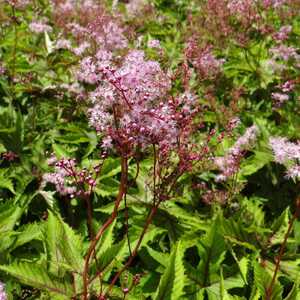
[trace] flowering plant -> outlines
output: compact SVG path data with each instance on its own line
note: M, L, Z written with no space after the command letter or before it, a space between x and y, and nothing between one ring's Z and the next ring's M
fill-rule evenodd
M299 122L299 4L296 0L148 1L103 1L55 0L43 1L5 0L0 5L0 299L118 299L122 300L147 299L239 299L298 300L300 291L297 275L300 271L298 262L300 241L297 232L300 213L299 189L300 165Z

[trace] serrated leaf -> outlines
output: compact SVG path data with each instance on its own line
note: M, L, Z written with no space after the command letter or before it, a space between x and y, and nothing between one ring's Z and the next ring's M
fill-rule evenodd
M164 252L157 251L148 246L146 246L146 248L150 256L155 260L162 265L162 266L167 267L167 263L169 258L169 255L166 253L162 253Z
M12 180L7 177L4 172L1 172L0 175L0 190L1 188L6 189L8 189L11 193L15 194L14 186Z
M62 273L65 269L74 270L81 272L83 266L82 247L82 242L72 229L57 216L49 210L47 223L45 227L45 238L47 246L47 250L50 261L51 270L54 274L58 275Z
M266 295L266 293L270 286L272 280L272 276L257 262L255 262L254 265L254 283L257 288L259 292L260 296L264 298ZM269 300L282 300L282 293L283 289L280 283L276 280L271 292Z
M108 267L118 256L125 245L125 241L122 241L119 243L111 246L101 253L101 255L97 256L97 269L98 271L102 271Z
M174 247L170 256L167 267L161 278L157 291L154 297L155 300L176 300L183 296L184 292L185 280L185 271L183 263L183 258L184 250L182 247L181 242L178 242Z
M297 279L294 283L292 288L288 295L283 299L285 300L298 300L300 296L299 285L299 280Z
M21 216L23 211L20 207L16 206L14 206L8 201L5 203L0 205L0 232L3 233L7 231L12 230L17 222Z
M199 265L197 269L201 275L202 279L201 279L203 287L209 285L214 277L219 273L220 266L225 257L226 249L224 239L220 231L220 225L219 218L215 219L209 230L202 239L200 239L198 247L200 259Z
M23 283L36 288L53 292L53 293L62 295L67 300L71 299L72 293L72 287L70 283L68 283L66 279L61 280L49 274L47 270L45 265L40 264L36 263L20 262L15 262L9 265L0 265L0 270L6 272L12 276L17 278Z
M42 240L42 231L43 225L38 223L34 223L32 224L28 224L19 229L20 231L16 233L16 238L10 250L12 250L25 244L33 240Z
M286 208L278 218L276 218L271 227L273 233L271 238L270 241L272 245L281 244L287 231L289 224L289 208Z

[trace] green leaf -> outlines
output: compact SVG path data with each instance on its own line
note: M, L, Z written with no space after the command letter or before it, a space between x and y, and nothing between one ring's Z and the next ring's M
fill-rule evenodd
M8 178L8 175L6 170L4 169L5 170L0 170L0 190L1 188L8 189L11 193L15 194L14 186L12 180Z
M148 246L146 246L146 248L151 257L163 266L166 267L168 262L169 256L167 253L162 253L164 252L157 251Z
M10 250L12 250L25 244L33 240L42 240L42 232L43 224L39 223L34 223L30 224L30 223L25 226L21 228L18 231L17 236L16 234L16 239L13 244Z
M288 295L283 299L285 300L298 300L300 296L299 285L299 280L296 280L295 283L294 283L292 288Z
M121 241L120 243L113 245L105 250L106 251L101 252L101 255L97 256L97 269L98 271L102 271L108 267L121 253L126 243L125 241Z
M167 267L161 278L159 285L154 298L156 300L176 300L183 296L186 277L184 273L185 273L183 262L184 249L182 247L181 242L178 242L173 248L172 252L169 259Z
M0 233L3 233L13 229L16 223L19 219L21 217L23 210L20 208L22 207L14 206L9 202L11 201L7 201L6 203L0 205Z
M268 289L269 289L272 279L272 277L270 273L265 269L257 262L255 262L254 265L254 283L257 288L259 293L263 298L263 300L266 295L267 288ZM270 295L270 300L282 300L282 293L283 289L280 283L276 280Z
M52 210L58 211L57 205L57 201L54 197L55 191L47 191L39 190L38 193L44 198L48 205Z
M64 299L69 300L72 295L72 288L71 284L67 282L66 277L62 280L55 277L48 273L45 265L37 263L19 262L15 262L9 265L0 265L0 270L4 271L12 276L17 278L23 283L36 288L44 290L47 290L56 294L60 294Z
M22 113L19 111L15 111L12 107L0 108L0 140L4 146L8 151L12 151L20 155L22 149L24 137L24 122Z
M282 213L279 218L276 218L271 227L273 233L271 237L270 241L272 245L281 244L287 231L289 224L289 208L286 208Z
M45 237L47 248L48 255L50 259L50 267L52 272L57 275L62 273L65 269L74 270L81 272L83 266L82 249L82 243L80 239L68 225L62 221L60 217L59 217L50 211L48 213L48 219L45 228Z
M241 167L239 174L243 176L247 176L251 175L255 173L262 168L267 164L273 160L273 157L271 153L266 152L254 151L255 155L253 155L242 162Z
M198 249L199 251L200 261L199 265L197 269L201 277L201 281L203 286L208 286L214 279L219 277L220 266L225 257L226 250L225 243L223 236L221 235L219 218L214 220L214 221L209 230L206 234L199 242Z
M65 149L61 145L53 143L52 146L53 150L55 154L58 159L65 158L69 157L70 155L70 153Z

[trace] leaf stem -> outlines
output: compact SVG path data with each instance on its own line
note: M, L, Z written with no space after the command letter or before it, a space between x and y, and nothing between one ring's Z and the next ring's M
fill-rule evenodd
M121 165L121 180L119 188L119 190L115 203L113 211L111 215L98 231L94 238L91 242L85 259L84 268L82 276L83 282L83 290L82 299L84 300L88 300L88 284L89 280L88 276L89 266L90 260L100 239L105 231L113 222L116 218L118 214L118 209L121 202L126 191L127 180L127 176L126 172L127 168L127 158L124 156L122 156Z
M152 222L154 215L155 215L160 204L160 201L158 201L152 208L149 213L147 218L142 232L136 245L129 258L125 264L116 274L113 278L110 284L106 293L104 294L109 294L111 291L116 282L121 275L131 264L136 256L140 246L148 228Z
M271 282L269 286L266 290L265 296L265 300L271 300L272 293L275 283L279 269L282 258L286 247L287 241L293 227L293 225L295 221L299 217L300 213L300 198L298 198L296 202L296 210L292 218L289 222L289 225L286 233L285 234L284 239L281 245L278 257L277 256L275 268Z

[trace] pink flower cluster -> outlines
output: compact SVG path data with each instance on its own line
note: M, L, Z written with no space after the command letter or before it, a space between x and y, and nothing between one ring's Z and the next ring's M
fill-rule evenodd
M271 95L273 100L274 100L276 107L280 107L281 106L286 102L289 100L289 96L287 94L279 93L275 92L277 93L272 93Z
M96 166L93 171L89 171L86 169L78 169L75 159L64 159L57 160L55 156L52 156L48 161L49 166L54 166L54 172L44 174L43 179L42 188L47 184L45 183L50 183L54 185L58 193L64 196L66 195L75 196L83 196L84 192L84 184L90 187L89 191L85 192L89 194L95 186L96 182L95 177L97 177L99 170L99 166Z
M124 28L118 25L115 19L105 14L104 8L95 1L90 0L88 1L83 1L69 0L65 1L53 0L53 8L55 20L64 31L66 36L71 34L77 43L78 47L72 50L72 44L63 39L57 44L56 48L66 48L72 51L77 55L82 55L84 51L88 48L104 49L110 51L126 48L128 44L128 41L124 34Z
M51 183L55 185L56 190L62 195L71 195L75 193L77 189L73 186L69 186L68 184L74 183L70 181L68 182L67 182L66 178L70 177L75 167L75 161L73 160L69 160L63 159L55 163L55 172L53 173L47 173L43 175L43 186L47 183ZM53 163L53 161L50 162Z
M300 158L300 141L297 142L299 143L294 143L290 142L287 138L283 137L271 137L269 141L271 147L274 153L275 161L279 163L283 164L290 160L299 160Z
M295 143L288 141L288 139L284 137L272 137L269 139L269 143L271 147L274 154L274 157L276 162L287 166L287 170L286 175L289 178L300 178L300 141L299 141Z
M279 30L279 31L274 34L273 37L275 40L279 42L284 41L287 39L288 39L289 35L290 34L292 30L292 26L288 25L286 26L282 26Z
M1 281L0 283L0 300L7 300L7 296L4 288L5 287L3 283Z
M52 4L52 9L54 13L54 17L57 23L61 26L66 26L71 22L76 20L79 24L85 24L99 15L103 13L103 9L96 1L90 0L83 1L73 0L51 0Z
M130 0L126 5L127 14L131 17L140 16L143 11L143 10L147 4L147 1L145 0Z
M252 0L231 0L229 1L228 2L227 7L229 11L232 15L241 15L241 16L245 15L249 15L249 12L253 9L254 1Z
M30 0L6 0L7 3L14 7L18 9L24 9L30 2Z
M105 135L103 147L112 147L112 144L121 143L119 146L126 144L131 146L136 145L143 147L153 144L159 144L161 148L167 148L176 142L178 136L177 119L184 120L186 116L192 114L195 98L189 95L166 101L167 93L170 88L170 81L168 77L161 69L157 62L145 59L144 51L133 50L128 53L123 62L119 67L115 66L109 61L110 57L102 54L105 59L94 62L92 58L87 58L84 62L84 66L79 77L89 83L99 83L96 89L90 93L90 99L94 106L90 110L90 124L100 133ZM182 111L179 116L177 109L180 105Z
M240 162L244 154L245 150L249 149L249 148L255 141L257 137L258 133L258 128L255 124L247 129L243 136L239 137L235 144L229 149L224 157L215 157L214 162L221 172L221 174L217 175L216 180L219 181L223 181L230 177L238 172L240 166Z
M287 1L288 0L263 0L263 4L266 8L271 7L275 8L279 8L284 5Z
M210 205L214 203L218 203L222 205L224 205L226 202L229 196L227 191L221 191L223 190L217 191L211 190L207 190L203 196L202 194L202 199L205 204Z
M30 30L35 33L51 32L52 31L52 27L48 25L41 21L34 21L29 24L29 26Z
M190 40L188 43L186 50L186 55L189 60L190 60L194 67L199 73L201 77L205 79L214 77L220 73L221 72L221 68L225 61L224 59L217 59L214 55L212 51L212 46L209 45L203 48L200 48L195 40Z
M120 27L113 21L105 17L99 17L89 24L86 30L87 37L91 37L96 43L98 47L100 47L109 51L126 48L128 44L128 41L124 34L124 29Z
M293 80L288 80L283 83L276 86L276 88L280 90L280 92L273 92L271 95L276 107L280 107L286 102L289 100L289 96L288 93L292 92L295 86L295 84Z
M286 93L290 92L294 89L295 85L295 83L291 80L289 80L287 81L282 84L278 86L282 91Z
M277 58L287 61L291 59L298 61L300 60L300 55L299 55L294 47L289 47L285 45L281 44L281 45L271 48L270 51L273 55L273 56L276 60Z
M151 39L150 41L149 39L147 46L150 48L155 48L159 49L161 48L160 41L155 39Z

